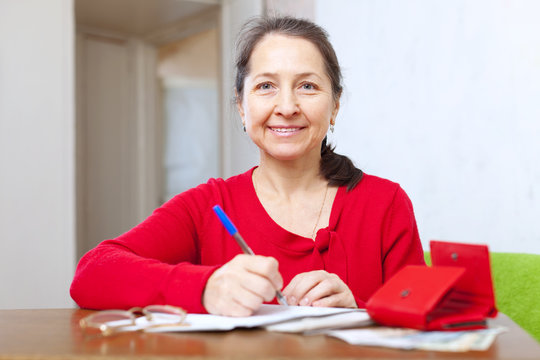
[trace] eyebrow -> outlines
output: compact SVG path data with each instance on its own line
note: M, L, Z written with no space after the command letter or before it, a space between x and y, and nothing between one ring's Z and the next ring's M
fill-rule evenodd
M320 79L322 78L316 73L312 72L304 72L295 75L295 78L301 78L305 77L314 76ZM277 77L277 73L265 72L264 73L258 74L255 77L254 75L254 79L256 79L260 77Z

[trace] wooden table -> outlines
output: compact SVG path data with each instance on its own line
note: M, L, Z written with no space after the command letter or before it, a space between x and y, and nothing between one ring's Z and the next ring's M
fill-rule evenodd
M489 350L481 352L455 353L447 353L424 351L408 351L350 345L337 339L321 335L309 336L275 333L262 330L238 330L220 333L163 333L159 334L141 333L122 334L108 338L89 338L83 334L78 325L80 319L92 312L87 310L73 309L43 309L39 310L0 310L0 359L121 359L137 357L148 359L325 359L504 359L540 359L540 345L506 316L502 314L490 323L508 326L509 331L499 336Z

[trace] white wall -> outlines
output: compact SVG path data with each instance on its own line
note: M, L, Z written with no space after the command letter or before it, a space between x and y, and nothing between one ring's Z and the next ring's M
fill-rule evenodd
M66 307L72 306L68 290L73 275L74 263L74 160L73 37L72 0L30 0L22 1L0 0L0 308Z
M328 30L344 70L346 88L334 138L338 151L351 156L357 165L369 173L389 178L400 183L408 193L414 203L421 236L425 247L430 239L438 239L489 244L492 251L540 253L540 20L540 2L533 0L385 1L334 1L318 0L316 6L316 21Z

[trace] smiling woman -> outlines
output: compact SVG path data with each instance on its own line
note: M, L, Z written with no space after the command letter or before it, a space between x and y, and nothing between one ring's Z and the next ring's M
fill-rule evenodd
M290 305L353 307L363 307L371 294L404 265L425 263L411 202L398 184L363 173L346 157L336 153L326 143L327 131L334 126L340 105L341 74L337 58L324 30L309 21L287 17L275 18L257 18L246 24L239 36L236 83L237 105L247 134L260 149L260 165L230 179L214 179L174 197L140 225L116 239L105 241L82 258L71 288L72 296L80 306L98 308L145 306L149 304L168 304L184 307L190 312L205 312L235 316L250 315L265 302L273 301L277 290L282 289ZM254 252L265 256L244 256L211 210L217 203L227 212Z
M330 123L334 123L339 107L339 101L333 99L330 78L325 74L324 60L315 46L309 41L303 39L280 35L269 35L259 42L252 53L249 72L244 81L246 92L238 102L239 111L248 134L261 151L261 168L265 162L277 160L302 161L306 158L319 160L320 154L320 146L328 130Z

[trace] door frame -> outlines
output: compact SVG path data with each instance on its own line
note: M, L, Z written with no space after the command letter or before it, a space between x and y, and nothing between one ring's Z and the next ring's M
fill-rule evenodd
M76 183L77 205L77 259L96 244L89 244L86 234L87 225L85 213L87 205L85 163L87 154L85 152L84 115L85 93L80 81L84 63L81 44L85 35L103 36L120 41L126 41L131 59L132 75L129 83L132 90L130 116L135 117L135 169L133 177L133 196L136 200L135 219L130 222L138 223L145 219L156 208L161 205L161 195L164 189L163 148L163 113L161 106L163 95L155 73L157 61L157 47L176 41L213 27L217 27L219 43L218 61L221 65L218 70L219 86L219 127L220 137L218 146L220 150L219 160L220 177L228 177L252 166L258 161L258 151L241 130L233 103L233 78L232 74L235 37L241 25L250 17L264 13L264 0L217 0L212 2L215 7L186 19L182 19L163 28L143 36L136 37L77 25L76 31L76 75L76 112L77 122L76 139L77 179Z

